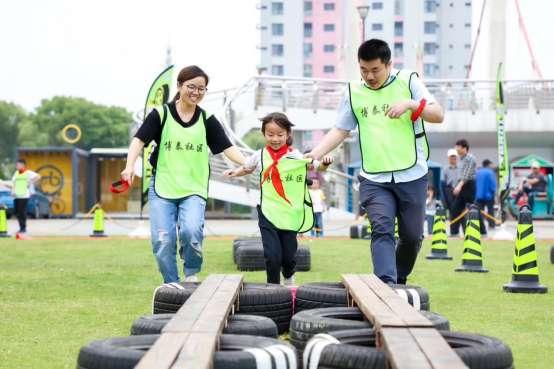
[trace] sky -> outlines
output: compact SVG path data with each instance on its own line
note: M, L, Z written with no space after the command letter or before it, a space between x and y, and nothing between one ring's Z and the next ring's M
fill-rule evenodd
M98 103L123 106L134 112L142 109L147 91L154 77L165 67L166 48L171 45L173 62L178 67L197 63L211 76L210 91L238 86L256 74L256 66L259 60L259 32L256 27L260 20L255 0L164 0L154 1L132 0L0 0L0 99L17 103L29 110L39 106L41 99L59 95L80 96ZM554 13L554 2L550 0L519 0L544 78L554 78L554 54L549 50L554 27L550 16ZM524 41L519 32L513 0L506 0L508 4L507 37L509 41L507 60L507 78L534 78ZM486 78L486 49L490 39L485 27L476 56L473 78ZM482 0L473 0L474 27L477 23ZM495 9L487 9L487 16Z

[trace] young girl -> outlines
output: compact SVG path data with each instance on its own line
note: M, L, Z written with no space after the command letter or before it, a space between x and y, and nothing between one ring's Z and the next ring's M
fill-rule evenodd
M433 186L428 186L427 190L426 207L426 216L428 232L428 235L432 235L433 231L434 217L436 213L436 209L437 203L435 194L435 190Z
M311 231L311 237L323 237L323 213L326 207L325 200L325 195L323 191L320 187L320 183L318 179L313 179L312 184L309 189L311 200L312 198L313 209L315 218L315 222L314 227Z
M260 181L261 199L257 209L266 265L267 283L280 284L280 274L282 269L285 285L294 285L295 262L295 256L297 248L297 233L309 231L313 226L314 218L306 183L307 167L313 159L304 159L302 154L297 150L290 147L292 143L292 129L293 125L284 114L276 112L269 114L261 119L263 125L261 129L266 141L266 147L256 152L246 160L244 165L236 169L228 170L223 174L230 177L236 177L249 174L256 170L260 171ZM329 157L324 157L321 162L314 161L312 165L319 170L326 170L333 160Z

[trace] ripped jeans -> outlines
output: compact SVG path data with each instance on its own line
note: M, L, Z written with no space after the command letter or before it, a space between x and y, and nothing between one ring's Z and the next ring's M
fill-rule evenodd
M202 261L202 247L206 200L196 195L177 200L170 200L161 198L155 193L152 179L149 191L149 197L151 232L151 237L153 252L156 258L164 283L179 282L179 277L176 258L177 231L180 245L179 252L180 256L184 263L184 270L185 276L193 275L201 271Z

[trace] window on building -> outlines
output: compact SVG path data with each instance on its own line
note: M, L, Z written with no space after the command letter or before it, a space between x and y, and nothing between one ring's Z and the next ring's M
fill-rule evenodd
M304 14L307 15L312 15L313 5L312 1L304 1Z
M373 2L371 6L371 9L374 10L379 10L383 9L383 3L381 2Z
M465 6L471 6L471 1L466 1L465 4Z
M427 13L434 13L436 10L436 4L437 6L436 0L425 0L424 3L424 11Z
M450 2L449 5L450 7L454 7L454 3L452 2Z
M403 57L403 43L394 43L394 56L397 57Z
M382 31L383 29L383 24L381 23L373 23L372 26L372 31Z
M312 37L312 23L304 23L304 37Z
M283 2L272 2L271 5L271 14L274 15L281 15L283 14L284 6Z
M424 74L427 76L435 76L437 75L439 70L439 66L437 64L425 63L424 66Z
M454 24L453 23L449 23L449 28L454 28Z
M324 3L323 6L324 10L327 11L334 11L335 9L335 4L333 3Z
M401 0L395 0L394 13L396 15L402 15L403 13L403 7L401 2L399 1Z
M465 22L464 27L469 28L471 27L471 23L466 23Z
M403 69L404 66L403 63L394 63L393 66L396 69Z
M465 44L464 47L466 49L470 49L471 48L471 44Z
M437 29L438 25L436 22L432 21L427 21L425 22L424 23L424 33L427 34L435 34Z
M333 32L335 29L335 24L324 24L323 29L326 32Z
M437 43L427 42L425 43L424 44L424 55L435 55L438 47Z
M453 70L453 66L451 65L449 65L449 70Z
M323 72L326 73L334 73L335 71L335 67L332 65L325 65L323 68Z
M333 44L325 44L323 48L325 53L331 53L335 51L335 45Z
M274 75L284 75L284 66L282 65L272 65L271 68L271 74Z
M397 36L403 36L403 22L399 21L394 23L394 35Z
M454 48L454 45L453 44L449 44L449 48L452 49Z
M272 56L283 56L284 52L284 48L283 44L272 44L271 47L272 52Z
M272 35L275 36L280 36L284 34L284 27L282 23L274 23L271 25L272 31Z
M313 47L312 43L304 43L303 46L303 54L305 58L310 58L312 55L313 51Z
M306 77L312 77L313 75L313 66L310 64L304 64L303 67L303 76Z

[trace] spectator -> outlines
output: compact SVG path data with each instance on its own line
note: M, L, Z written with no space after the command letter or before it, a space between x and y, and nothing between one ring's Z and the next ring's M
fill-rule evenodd
M30 188L32 185L40 180L40 175L26 168L26 162L22 159L18 159L16 163L16 170L12 178L13 185L12 188L12 193L14 197L14 206L19 225L19 233L23 238L26 232L27 210L27 204L31 195Z
M453 208L451 215L451 220L457 218L464 210L467 204L473 203L475 199L475 184L476 162L475 157L469 153L469 144L466 139L461 139L456 142L456 150L460 158L459 166L460 168L460 176L453 190L454 199ZM460 223L465 232L465 219L462 220L451 224L451 236L458 236Z
M427 190L426 207L426 218L428 231L428 235L433 235L433 229L434 219L436 212L437 203L436 198L436 192L434 186L428 186Z
M533 209L534 202L534 198L537 193L546 191L546 181L545 176L540 172L541 168L538 162L534 161L531 165L531 172L524 181L520 184L518 193L516 196L515 202L517 203L520 197L525 193L528 197L528 203L530 208Z
M489 159L485 159L482 163L482 167L476 171L476 202L480 209L483 210L487 207L487 212L490 216L494 216L494 201L496 190L496 176L494 172L490 167L492 163ZM483 221L481 224L481 233L486 235L486 229ZM488 223L491 229L495 227L495 222L489 218Z
M314 179L309 189L311 200L312 198L313 209L315 217L315 222L314 227L311 231L311 237L323 237L323 222L322 215L326 208L325 199L325 195L321 188L318 180Z
M458 160L457 151L454 149L449 149L447 153L449 166L444 169L444 180L443 182L444 204L451 214L452 212L452 207L454 199L453 190L459 179L460 175L460 170L458 166Z

